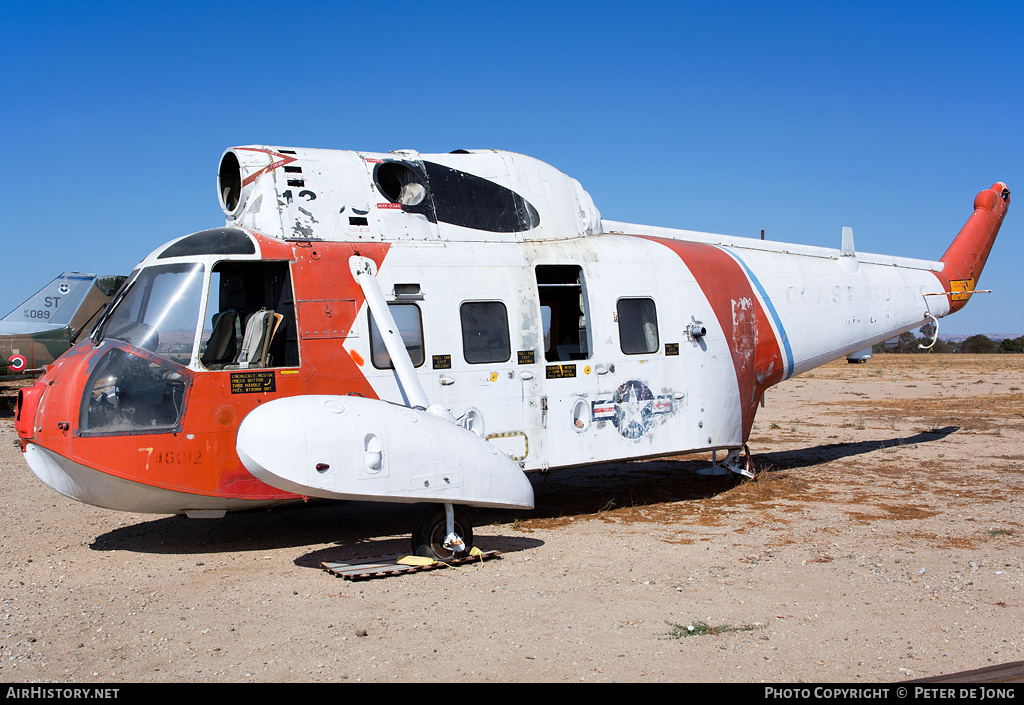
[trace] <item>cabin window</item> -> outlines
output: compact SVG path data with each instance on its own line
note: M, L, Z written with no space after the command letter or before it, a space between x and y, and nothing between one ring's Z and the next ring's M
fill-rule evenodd
M536 271L542 319L546 361L551 362L589 359L591 346L585 281L581 267L573 265L538 265Z
M511 349L506 306L501 302L466 302L461 305L460 310L464 356L467 362L474 364L506 362L511 356Z
M287 262L227 262L219 263L213 267L200 352L200 362L208 369L229 369L298 366L299 360L295 306Z
M659 340L655 302L649 298L628 298L619 300L616 307L621 349L624 354L648 354L657 352L659 348Z
M424 363L425 357L424 339L422 319L419 307L415 304L407 303L392 303L388 305L414 367L419 367ZM371 359L374 366L379 369L391 369L393 365L382 336L371 314L370 317L370 337Z

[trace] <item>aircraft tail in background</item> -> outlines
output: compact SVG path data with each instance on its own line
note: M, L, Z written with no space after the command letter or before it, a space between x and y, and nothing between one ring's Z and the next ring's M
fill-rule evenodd
M100 312L124 280L123 276L101 276L65 271L0 320L0 374L18 374L41 369L42 365L51 363L67 350L78 333L93 324Z
M77 272L64 272L26 300L0 320L0 334L15 334L32 333L69 326L97 277L92 274L85 274Z

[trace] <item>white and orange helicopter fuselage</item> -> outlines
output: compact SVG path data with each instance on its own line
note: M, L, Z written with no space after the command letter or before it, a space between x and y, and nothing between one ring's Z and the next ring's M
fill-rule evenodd
M71 349L19 396L16 426L28 464L44 483L71 498L117 510L202 516L312 497L441 505L439 534L451 538L455 506L532 508L530 473L611 461L715 450L723 469L750 474L742 456L762 394L774 384L956 312L970 298L1009 204L1009 190L1001 182L977 195L974 212L940 261L857 253L847 228L839 250L606 221L577 181L528 156L490 150L431 155L239 146L224 152L217 181L226 226L189 235L162 246L138 265L89 339Z

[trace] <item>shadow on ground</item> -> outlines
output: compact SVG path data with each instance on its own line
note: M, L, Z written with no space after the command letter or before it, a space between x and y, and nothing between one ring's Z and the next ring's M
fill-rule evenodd
M409 533L426 505L319 501L273 508L231 513L219 520L188 519L180 516L149 519L100 534L89 547L98 551L128 551L161 554L199 554L269 550L331 543L331 547L314 551L301 559L303 565L317 565L322 561L341 561L356 557L394 554L409 551ZM684 459L678 457L581 467L548 474L531 475L537 505L530 511L470 510L469 514L477 536L489 536L485 550L514 551L532 547L531 540L503 532L501 526L523 521L588 515L612 508L698 500L720 495L735 487L740 476L700 474L709 467L708 458ZM756 469L769 472L802 468L902 445L939 441L958 429L949 426L910 436L808 447L751 456Z

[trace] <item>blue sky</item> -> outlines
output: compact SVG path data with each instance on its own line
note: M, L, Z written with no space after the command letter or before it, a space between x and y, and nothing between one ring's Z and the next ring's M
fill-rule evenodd
M0 132L6 164L0 175L5 207L1 227L7 267L0 292L0 316L63 270L126 273L148 253L171 238L224 223L213 187L220 154L231 145L259 144L380 151L406 148L429 152L491 147L522 152L548 162L581 181L607 219L739 235L839 247L842 226L853 226L857 250L937 260L971 212L975 193L1001 180L1024 196L1024 4L913 2L737 2L723 3L488 2L275 3L254 1L207 3L4 3L0 9ZM1013 204L978 287L993 290L941 324L941 333L1024 334L1022 258L1024 205Z

